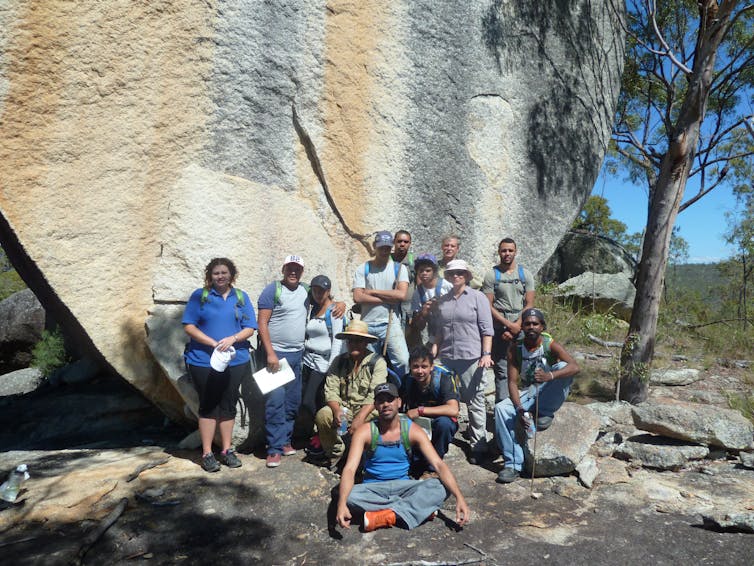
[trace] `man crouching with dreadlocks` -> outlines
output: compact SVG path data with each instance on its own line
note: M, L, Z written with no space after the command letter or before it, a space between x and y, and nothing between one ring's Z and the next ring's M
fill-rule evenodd
M536 423L536 430L544 430L550 426L555 412L562 406L568 395L574 376L580 369L570 354L545 331L546 325L543 313L535 308L528 308L521 315L523 338L518 339L514 347L509 348L507 361L509 398L498 403L495 407L495 419L496 435L504 460L504 467L499 473L496 481L500 483L511 483L519 477L524 461L522 444L515 434L517 421L521 420L524 427L530 427ZM524 390L519 392L519 379ZM530 417L529 412L534 413L534 418Z
M367 532L398 524L410 529L433 517L450 492L456 499L456 522L460 527L470 519L470 511L452 473L434 449L427 434L404 415L399 414L401 399L395 384L385 383L377 386L374 392L374 405L378 412L378 418L359 427L354 433L346 463L341 478L336 518L339 525L349 529L352 517L351 508L364 512L362 527ZM408 474L412 449L418 448L438 473L440 479L412 480ZM363 484L354 485L355 474L361 461L362 453L366 453Z

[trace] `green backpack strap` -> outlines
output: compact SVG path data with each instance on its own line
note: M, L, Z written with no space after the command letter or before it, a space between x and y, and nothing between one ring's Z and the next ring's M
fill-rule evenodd
M406 414L400 414L401 428L401 439L403 447L407 454L411 454L411 445L409 436L409 432L412 422Z
M242 307L245 306L245 302L242 290L236 287L233 287L237 300L237 305ZM200 301L202 306L207 302L209 295L209 288L203 288Z
M409 432L412 422L405 414L399 414L401 430L401 442L407 454L410 454L411 450L411 445L409 436ZM379 434L379 430L374 420L370 421L371 438L369 452L374 453L378 444Z
M281 305L282 287L282 282L278 280L275 283L275 292L273 305ZM299 284L305 289L308 294L311 288L306 283L300 282Z
M371 439L369 452L373 454L376 449L377 445L379 436L379 431L377 426L374 420L370 421Z

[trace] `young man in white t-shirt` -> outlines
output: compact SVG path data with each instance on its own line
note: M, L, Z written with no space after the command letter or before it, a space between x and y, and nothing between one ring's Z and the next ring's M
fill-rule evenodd
M376 257L357 268L353 280L353 301L361 306L361 320L368 324L369 332L380 340L371 346L375 352L383 353L383 345L387 343L387 355L394 370L401 376L406 375L409 354L397 311L407 295L409 283L408 271L404 265L393 262L391 255L393 237L390 232L382 231L376 233L374 244Z

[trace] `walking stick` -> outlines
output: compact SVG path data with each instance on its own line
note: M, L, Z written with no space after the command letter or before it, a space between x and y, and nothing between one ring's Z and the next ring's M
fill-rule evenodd
M538 412L539 384L535 384L535 409L534 420L532 424L535 428L534 430L533 447L533 452L532 469L530 481L530 497L536 499L542 496L540 493L535 493L533 490L536 463L537 443L537 432L536 423L538 419Z

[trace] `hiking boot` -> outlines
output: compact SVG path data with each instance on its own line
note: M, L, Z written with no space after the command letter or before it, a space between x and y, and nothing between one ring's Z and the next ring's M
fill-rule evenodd
M225 452L221 452L219 455L220 463L224 464L230 468L238 468L242 466L241 462L237 456L235 450L229 449Z
M551 425L554 417L548 416L540 416L536 421L536 426L538 431L543 431L548 429Z
M273 454L268 454L266 460L266 466L269 468L275 468L279 466L281 462L281 453L275 453Z
M468 459L468 462L473 465L482 465L486 460L487 455L486 452L480 451L472 451Z
M282 450L282 454L285 456L291 456L296 454L297 450L293 448L290 444L283 446Z
M511 467L506 467L498 473L496 481L498 483L503 483L505 484L513 482L520 477L520 472Z
M205 471L210 472L216 472L220 470L220 465L212 452L203 455L201 459L201 466Z
M304 449L307 454L316 457L320 455L324 455L324 450L322 447L318 434L315 434L311 439L308 446Z
M375 511L366 511L364 514L363 527L365 532L371 532L380 528L386 528L393 527L396 523L396 517L395 512L391 509L382 509Z

